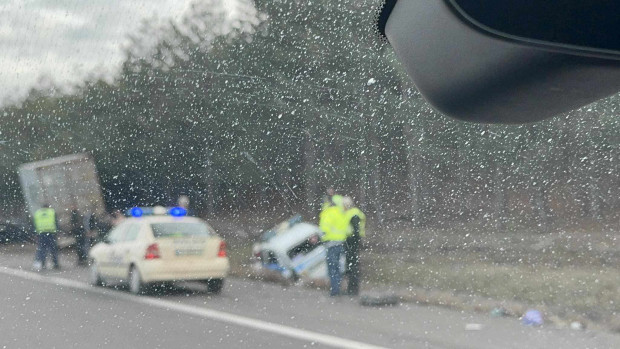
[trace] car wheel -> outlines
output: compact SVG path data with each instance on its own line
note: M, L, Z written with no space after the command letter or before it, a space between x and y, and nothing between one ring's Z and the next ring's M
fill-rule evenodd
M129 284L129 289L131 293L136 294L143 294L145 291L145 285L142 280L141 277L140 273L136 267L131 267L128 278Z
M207 287L207 291L211 293L217 294L221 293L223 287L224 281L224 279L209 279L206 281Z
M89 281L92 286L104 286L104 283L99 272L98 264L93 259L90 264Z

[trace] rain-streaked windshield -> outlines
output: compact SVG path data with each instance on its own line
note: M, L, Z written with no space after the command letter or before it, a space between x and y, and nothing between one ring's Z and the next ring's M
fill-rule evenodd
M464 122L444 116L424 99L389 45L378 37L374 25L378 0L0 0L0 347L15 348L484 348L620 348L620 94L556 117L525 125L493 125ZM495 91L472 88L459 79L452 88L472 96ZM564 87L552 85L554 96ZM434 61L414 67L421 71Z

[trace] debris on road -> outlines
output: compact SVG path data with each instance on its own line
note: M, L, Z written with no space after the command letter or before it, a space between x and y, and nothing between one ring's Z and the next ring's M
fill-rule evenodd
M571 330L585 330L586 327L584 323L580 321L574 321L570 323L570 326Z
M531 326L539 326L543 325L543 317L540 311L531 309L527 311L526 312L522 318L522 322L524 325Z
M503 317L508 315L508 314L505 308L501 307L497 307L493 309L492 309L490 313L491 316L494 317Z
M395 306L399 304L400 300L398 296L394 295L363 295L360 299L360 304L363 306L381 307L382 306Z
M467 325L466 323L465 330L468 331L478 331L482 330L484 326L482 324L474 323L468 323Z

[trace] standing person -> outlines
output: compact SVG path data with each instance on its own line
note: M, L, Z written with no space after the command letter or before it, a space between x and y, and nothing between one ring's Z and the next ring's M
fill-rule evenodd
M190 198L186 195L180 195L177 201L178 208L179 207L180 207L186 210L186 215L189 216L193 216L194 214L192 210L190 208Z
M57 230L57 223L55 210L47 203L35 212L33 217L35 229L37 236L37 249L35 257L34 269L40 271L45 265L46 258L48 251L51 253L54 269L60 269L58 261L58 248L56 240Z
M348 281L347 294L355 296L359 294L360 270L360 264L359 251L361 243L361 240L365 235L366 216L359 208L354 207L352 199L346 196L343 201L345 212L346 220L348 224L348 235L346 239L346 260Z
M330 206L335 205L341 205L342 203L343 196L336 193L334 189L335 188L330 187L326 190L326 194L323 198L322 210Z
M126 218L121 211L122 210L116 209L112 214L112 218L111 223L112 227L118 226L119 224L123 222Z
M88 254L88 252L99 236L98 228L99 224L97 216L93 212L89 212L84 215L83 222L84 231L85 239L85 253Z
M337 204L324 207L320 214L320 227L325 234L322 238L327 249L327 255L326 259L330 283L330 296L338 296L340 292L341 273L340 266L340 259L344 251L344 244L347 234L347 223L344 210L342 205Z
M70 225L71 226L70 231L72 235L75 239L75 245L77 257L77 265L79 266L85 264L87 259L87 242L84 225L84 217L74 205L71 212Z

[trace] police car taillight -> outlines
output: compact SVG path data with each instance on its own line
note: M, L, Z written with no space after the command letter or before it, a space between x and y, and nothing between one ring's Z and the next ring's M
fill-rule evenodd
M157 243L153 243L147 247L144 258L147 260L155 259L160 258L160 254L159 249Z
M218 257L227 257L226 245L225 241L221 241L220 244L218 253Z

